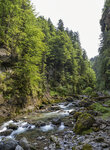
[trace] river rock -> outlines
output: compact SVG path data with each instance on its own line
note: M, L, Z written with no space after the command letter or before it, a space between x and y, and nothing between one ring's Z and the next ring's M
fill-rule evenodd
M36 121L38 122L34 123L37 128L38 126L38 128L42 126L45 126L47 124L45 122L41 121Z
M19 141L19 145L25 150L31 150L30 147L30 145L25 137L24 137Z
M74 100L74 98L72 97L67 97L69 98L64 99L69 102L73 102Z
M52 107L48 108L48 110L53 111L61 110L60 109L60 107L58 106L50 106Z
M95 122L95 120L93 116L87 113L83 113L78 117L74 130L76 134L82 134L83 131L90 129L91 126L92 128L92 126Z
M50 140L55 143L58 143L59 142L59 138L55 137L57 136L51 135Z
M0 133L0 136L6 136L10 135L13 131L13 129L9 129L5 131Z
M102 124L101 126L100 124L100 129L103 130L105 130L106 126L106 124Z
M4 147L3 142L0 142L0 150L4 150Z
M7 139L1 143L0 144L0 150L15 150L16 146L18 145L17 141L16 141L12 139Z
M57 125L61 125L61 119L59 118L55 118L52 120L52 124Z
M9 124L7 128L10 129L17 130L18 126L14 124Z
M17 150L24 150L20 145L16 145L18 146L14 149Z

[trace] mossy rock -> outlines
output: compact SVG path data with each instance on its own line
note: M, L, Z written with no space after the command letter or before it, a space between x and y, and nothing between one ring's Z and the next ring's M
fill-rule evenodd
M77 120L78 118L82 113L83 112L75 112L75 115L74 113L73 118Z
M89 133L93 132L93 129L91 128L82 132L82 135L91 134Z
M87 144L83 145L83 146L82 150L92 150L92 146L90 144Z
M95 121L94 117L91 115L87 113L85 113L81 114L78 118L74 129L74 132L77 134L81 134L85 131L90 129Z

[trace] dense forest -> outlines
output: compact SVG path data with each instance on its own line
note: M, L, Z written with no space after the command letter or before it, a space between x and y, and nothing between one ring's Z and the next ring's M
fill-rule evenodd
M103 14L101 19L100 22L102 33L100 39L101 37L101 41L99 51L99 56L97 56L91 59L91 61L94 71L95 69L97 80L97 86L98 90L102 90L109 91L110 89L110 0L106 0L103 11Z
M78 32L74 32L67 28L65 29L63 21L60 19L56 28L53 24L50 19L46 20L43 16L38 17L35 12L29 0L13 0L1 0L0 3L0 92L5 100L10 100L13 102L17 102L17 104L24 104L27 102L25 101L41 99L47 95L58 95L63 96L75 94L79 94L83 93L86 89L94 89L96 80L95 74L86 55L86 51L82 49Z

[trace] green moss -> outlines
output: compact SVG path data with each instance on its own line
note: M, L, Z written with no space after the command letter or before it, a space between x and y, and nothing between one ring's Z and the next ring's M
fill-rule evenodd
M75 146L74 148L73 146L72 150L76 150Z
M104 113L108 113L109 111L109 109L103 106L99 103L95 103L91 106L92 108L92 109L98 112Z
M76 121L81 114L83 113L81 112L75 112L74 116L73 114L74 119L76 119Z
M107 104L110 108L110 100L109 100L104 103Z
M110 115L110 107L105 107L99 103L93 103L95 104L91 105L91 108L96 111L100 113L101 113L101 117L104 119L107 119ZM105 104L109 106L110 106L110 100L107 101L103 104Z
M92 130L95 132L97 132L101 129L98 127L92 127Z
M94 131L91 129L93 128L91 128L87 130L82 132L82 135L89 134Z
M80 115L77 120L74 130L76 134L81 134L85 132L83 131L86 131L90 129L95 121L95 120L92 115L91 115L87 113L84 113Z
M88 144L85 144L82 149L83 150L92 150L92 146Z

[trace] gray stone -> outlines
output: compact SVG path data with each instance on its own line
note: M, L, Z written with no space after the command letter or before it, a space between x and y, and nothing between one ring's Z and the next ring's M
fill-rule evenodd
M101 144L103 148L108 148L110 146L106 143L103 143Z
M37 121L35 124L36 128L37 127L45 126L47 124L45 122L41 121Z
M15 150L25 150L19 145L18 144Z
M59 118L55 118L52 120L52 124L57 125L61 125L61 119Z
M50 140L55 143L58 143L59 142L59 138L55 137L57 136L51 135Z
M7 140L3 141L3 143L0 148L1 148L0 150L2 150L2 149L5 150L15 150L16 146L18 145L17 141L16 141L12 139L5 139Z
M100 125L100 129L102 129L102 130L106 128L106 126L107 125L104 124Z
M20 140L19 145L25 150L31 150L30 147L30 146L26 138L24 137Z
M0 144L0 150L4 150L4 146L2 141Z

